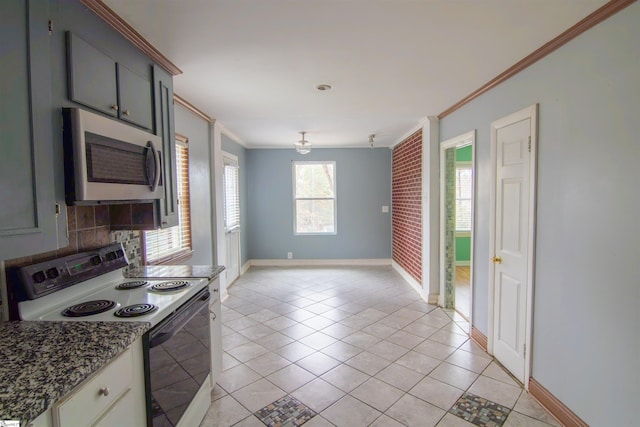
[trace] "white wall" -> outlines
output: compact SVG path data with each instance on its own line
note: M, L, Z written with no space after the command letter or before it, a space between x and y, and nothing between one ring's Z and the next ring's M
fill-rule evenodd
M209 123L176 103L175 108L175 124L176 132L188 138L189 154L189 166L191 214L193 256L183 263L193 265L215 265L216 263L213 257L213 252L212 213L211 193L210 136L210 127Z
M640 208L640 140L640 4L636 3L572 41L557 51L441 121L441 141L476 128L477 187L473 323L483 333L487 334L487 297L489 242L490 122L532 104L539 103L539 133L536 253L532 376L589 424L595 426L618 426L637 425L636 407L640 397L640 376L638 368L640 349L639 315L640 291L637 268L640 257L640 228L637 221Z

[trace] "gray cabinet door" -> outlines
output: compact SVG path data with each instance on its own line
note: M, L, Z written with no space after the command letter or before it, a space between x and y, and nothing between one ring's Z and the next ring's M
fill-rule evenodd
M165 198L159 201L159 207L161 223L161 229L178 225L178 212L176 162L175 160L176 156L172 76L155 64L153 68L155 114L156 135L162 136L164 157L163 164Z
M89 44L72 33L67 32L68 54L68 80L69 98L73 101L92 108L114 117L118 117L118 106L116 72L116 62Z
M50 44L48 32L49 1L23 1L0 2L0 13L3 23L0 27L0 38L3 42L0 63L3 77L0 84L0 145L3 151L0 160L0 261L57 249L57 233L53 161L53 122L51 92Z
M120 64L117 64L117 73L119 101L119 115L121 119L150 130L153 130L153 122L151 84L148 80L136 74Z

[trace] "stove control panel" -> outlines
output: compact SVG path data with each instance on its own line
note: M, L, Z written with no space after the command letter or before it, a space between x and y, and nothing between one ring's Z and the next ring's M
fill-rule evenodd
M22 267L18 271L18 277L28 299L35 299L56 291L128 265L127 257L120 243L116 243L105 247L56 259Z

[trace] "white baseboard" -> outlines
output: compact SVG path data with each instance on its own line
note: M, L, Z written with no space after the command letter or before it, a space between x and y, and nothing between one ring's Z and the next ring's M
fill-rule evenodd
M439 294L429 294L427 302L429 303L427 304L438 305L439 299Z
M284 267L291 266L386 266L391 265L391 259L291 259L254 259L247 262L251 266L280 266Z
M455 264L457 266L470 266L471 262L469 261L456 261Z
M241 267L240 274L241 275L245 274L251 266L251 261L249 260Z
M423 293L422 284L420 283L404 269L401 265L394 261L392 261L392 266L394 270L399 273L406 282L413 287L416 292L423 298Z

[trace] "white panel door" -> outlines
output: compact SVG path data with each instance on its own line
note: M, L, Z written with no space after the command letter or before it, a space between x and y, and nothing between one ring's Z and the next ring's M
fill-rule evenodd
M496 129L496 166L494 256L493 347L494 356L519 379L524 382L525 372L525 342L527 315L527 287L529 251L530 155L531 117Z

